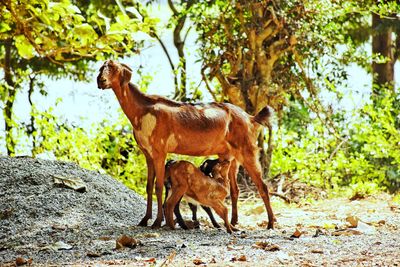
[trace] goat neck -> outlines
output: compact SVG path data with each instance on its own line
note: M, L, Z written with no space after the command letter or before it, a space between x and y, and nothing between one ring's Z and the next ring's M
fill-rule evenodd
M127 83L121 86L121 84L117 82L114 82L112 88L124 112L136 130L139 126L139 119L145 114L148 107L148 99L146 95L140 91L138 87L132 83Z

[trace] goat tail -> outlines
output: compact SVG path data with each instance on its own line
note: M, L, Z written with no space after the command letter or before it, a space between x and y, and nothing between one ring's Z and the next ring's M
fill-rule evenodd
M265 106L261 111L256 114L253 118L254 121L264 126L270 126L270 117L271 117L273 112L271 107L267 106Z

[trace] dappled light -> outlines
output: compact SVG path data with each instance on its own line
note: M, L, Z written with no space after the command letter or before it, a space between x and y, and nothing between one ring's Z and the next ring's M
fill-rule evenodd
M399 1L313 0L255 0L210 1L178 0L159 1L99 0L82 1L72 0L1 0L0 5L0 215L0 266L70 265L183 266L395 266L400 264L400 6ZM182 163L182 168L170 167Z

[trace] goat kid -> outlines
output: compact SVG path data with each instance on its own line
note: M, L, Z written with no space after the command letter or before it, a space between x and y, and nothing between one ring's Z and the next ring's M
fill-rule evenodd
M214 166L212 172L213 178L206 175L191 163L187 161L179 161L169 165L166 171L167 183L171 182L171 188L166 200L165 209L166 225L175 230L175 223L173 219L173 212L174 210L177 217L178 223L184 227L181 228L188 229L179 211L179 205L183 195L189 201L202 204L201 205L213 208L216 213L224 220L228 233L232 233L232 230L237 232L237 229L231 225L228 219L228 210L224 203L225 199L229 193L229 185L230 183L228 175L231 162L227 161L220 162Z
M198 228L200 224L197 218L197 211L198 203L188 202L190 208L192 213L192 221L195 223L189 227L184 221L180 212L180 200L176 206L175 205L174 212L178 223L181 228L187 230L187 229ZM201 164L199 168L203 174L213 179L213 171L214 167L218 164L219 160L217 159L208 159ZM215 219L211 208L203 205L200 205L203 209L208 215L212 223L215 228L222 228L219 224ZM171 181L170 177L166 176L165 181L165 189L164 212L165 210L165 202L168 196L171 189ZM167 176L167 171L171 165L177 162L173 160L169 160L165 165L166 171Z
M193 156L204 156L217 155L221 159L231 159L231 166L229 171L232 205L232 224L236 224L238 219L237 210L237 203L239 191L236 179L239 165L243 165L258 189L268 213L268 228L273 228L274 218L267 186L262 180L262 171L259 161L259 150L257 146L257 137L262 125L270 126L269 119L271 112L268 107L263 108L259 113L254 116L249 115L237 106L227 103L190 104L173 101L163 97L147 95L143 93L133 84L129 82L133 71L127 66L111 60L107 60L100 69L97 79L98 87L102 89L112 88L124 112L132 124L134 137L139 147L145 155L148 170L146 191L147 195L147 206L146 213L139 225L146 226L148 221L152 216L152 196L155 182L157 201L157 217L153 224L154 229L160 227L163 219L163 206L162 195L164 184L165 160L168 153L172 153Z

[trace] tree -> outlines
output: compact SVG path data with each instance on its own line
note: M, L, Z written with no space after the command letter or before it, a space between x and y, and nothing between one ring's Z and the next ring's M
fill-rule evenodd
M292 81L280 83L280 75L291 72L294 61L290 57L297 43L296 30L298 26L295 22L306 14L300 2L291 2L287 4L273 1L216 1L211 4L202 4L195 9L197 13L193 18L200 36L199 41L201 45L201 54L204 60L202 71L204 80L208 87L208 80L217 79L221 87L222 100L226 100L242 108L250 114L254 114L267 105L271 106L280 114L286 102L287 91ZM261 149L261 161L264 168L264 173L268 174L272 151L272 132L270 127L269 132L269 144L267 153L264 152L264 134L260 135L259 142ZM216 101L217 96L213 94Z
M0 2L0 9L2 16L0 22L0 51L5 52L0 55L1 67L4 71L4 83L0 86L1 99L4 104L3 115L4 114L7 149L7 153L12 156L15 152L16 141L13 135L17 126L13 114L16 92L24 87L28 81L30 96L41 76L47 76L55 78L68 77L78 80L85 80L90 61L102 59L107 56L125 55L135 53L141 44L128 37L138 31L148 32L152 21L141 22L134 16L129 16L118 11L114 5L109 5L105 13L113 17L112 19L101 13L96 14L95 6L101 2L88 3L83 13L78 7L69 1L57 2L44 1L40 0L14 2L10 0ZM31 118L29 134L34 134L34 122ZM77 3L83 5L78 0Z
M187 27L188 19L191 14L191 10L197 1L191 0L188 1L184 0L175 1L169 0L167 2L172 13L167 28L173 28L172 36L174 45L179 59L177 65L173 60L172 56L166 45L162 40L157 28L153 28L151 35L153 37L157 40L166 56L172 71L174 78L174 83L175 89L173 98L177 100L184 101L194 100L189 97L187 74L187 60L185 52L185 44L189 33L192 27ZM140 14L145 18L150 17L149 12L137 2L137 9L140 10ZM146 4L150 5L160 1L152 0L148 0ZM192 97L196 99L196 96Z
M372 29L371 33L372 37L372 52L377 58L372 63L373 83L372 98L374 99L382 94L380 88L385 87L385 86L394 89L394 85L395 81L394 76L394 66L396 61L400 56L400 18L397 13L389 13L393 8L384 11L380 14L375 12L372 13ZM381 2L377 0L377 7L381 6ZM400 9L400 3L396 6ZM394 33L395 37L393 38Z

